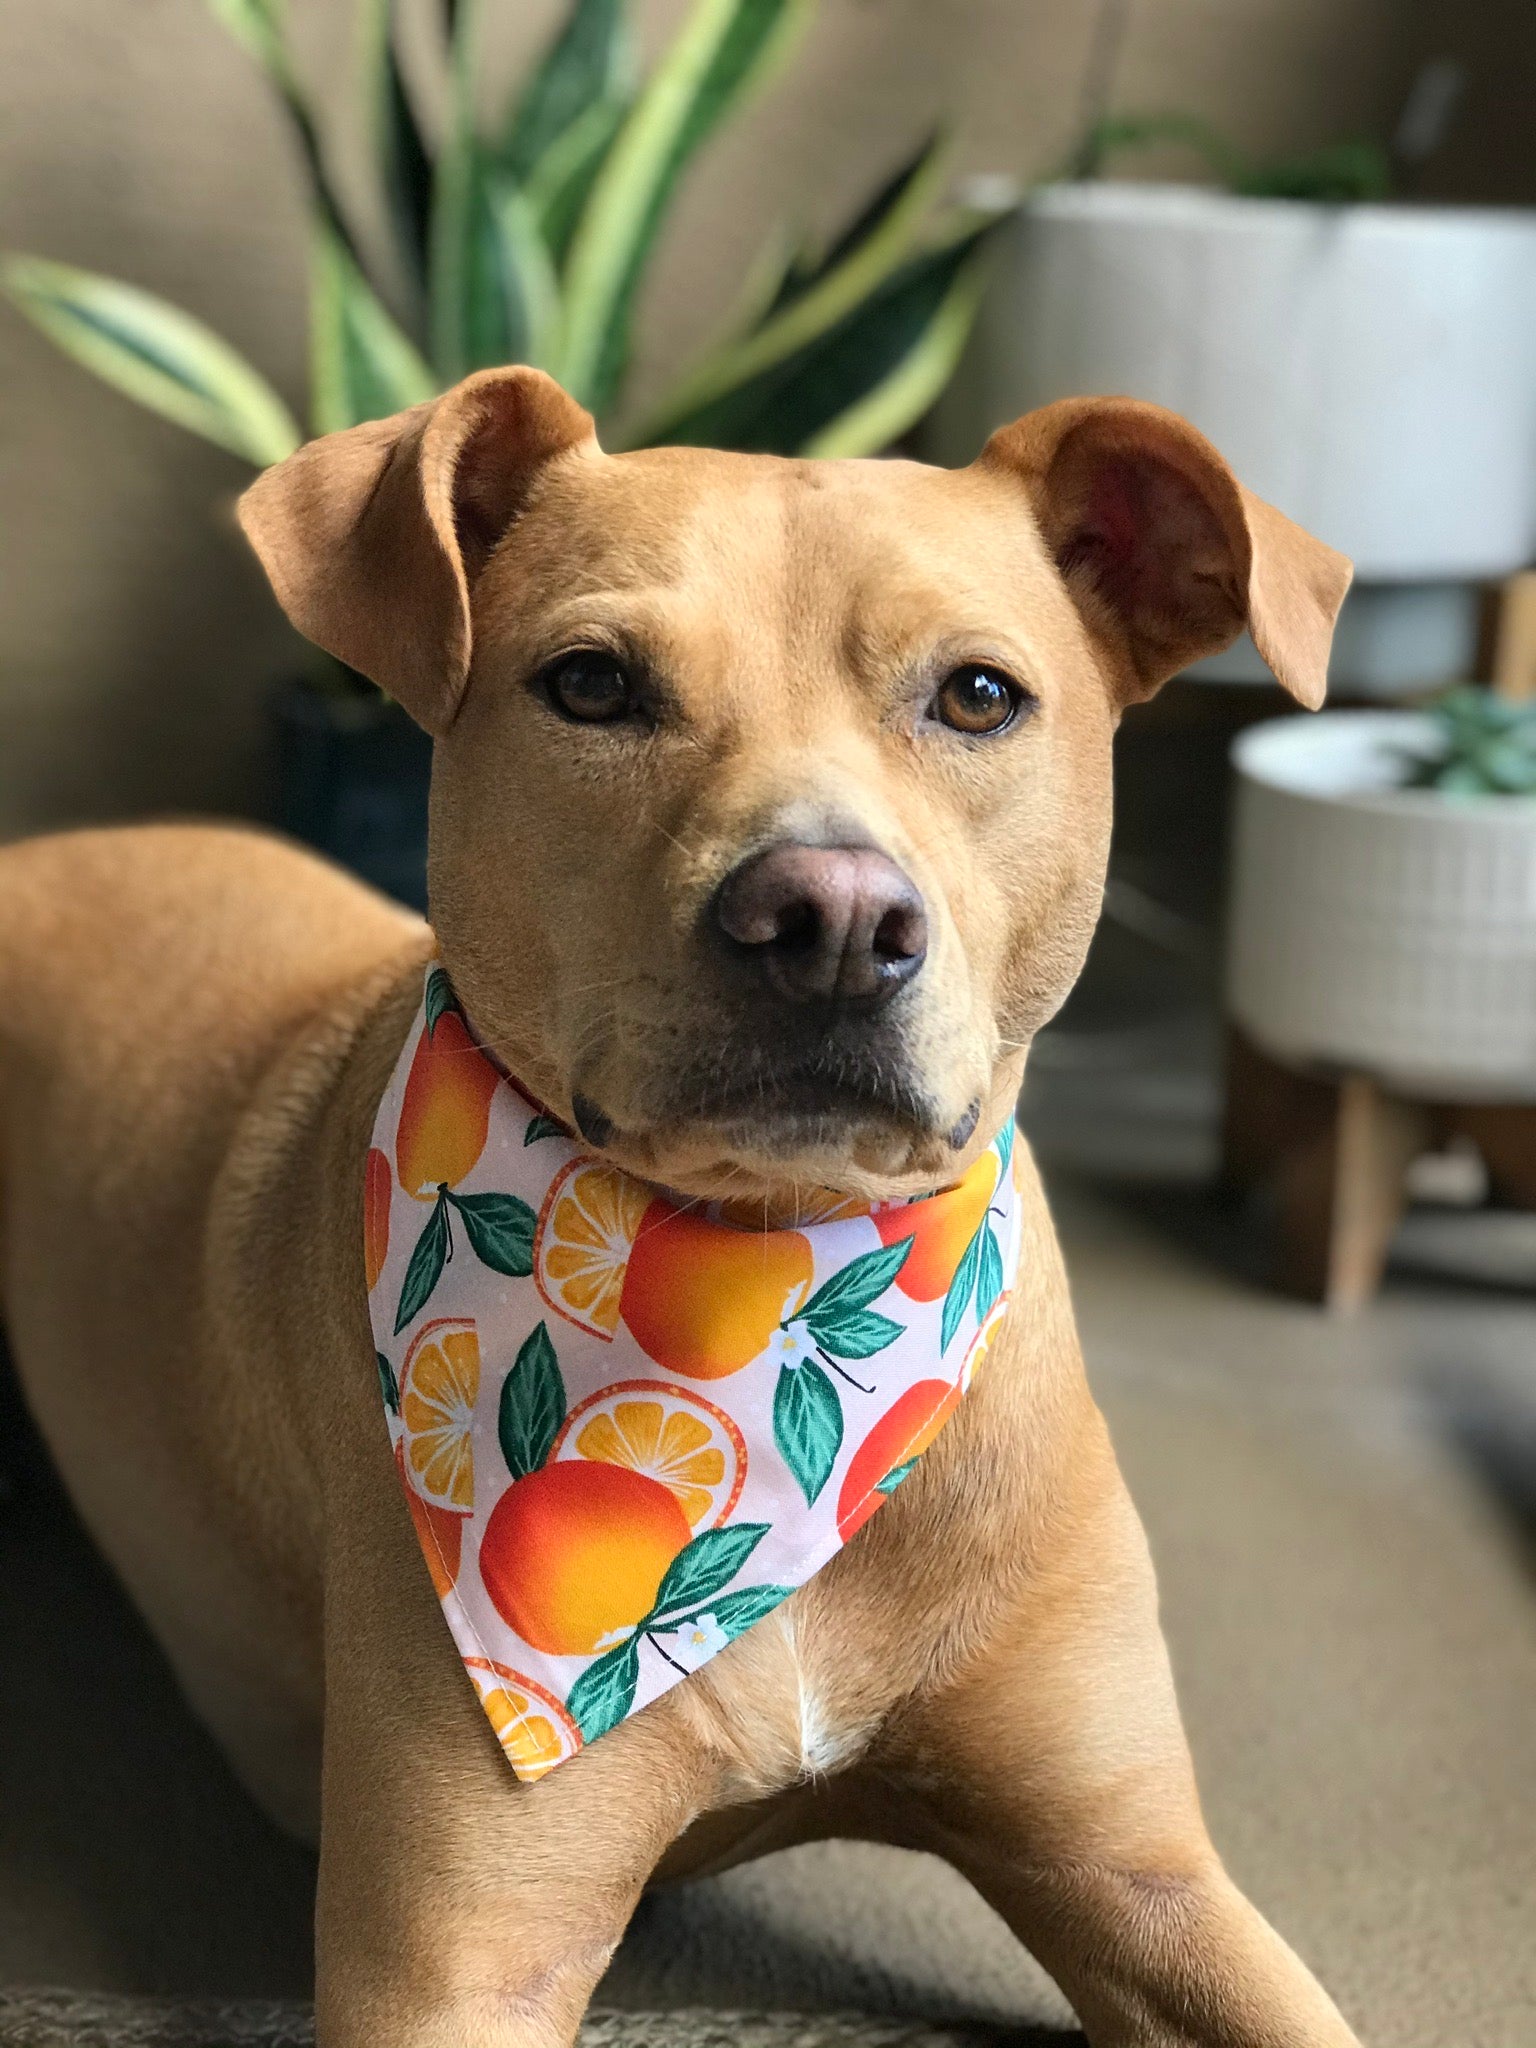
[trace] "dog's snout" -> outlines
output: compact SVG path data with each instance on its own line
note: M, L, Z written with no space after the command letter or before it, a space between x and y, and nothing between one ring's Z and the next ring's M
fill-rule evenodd
M894 994L920 971L927 950L927 921L922 896L910 877L887 855L868 847L829 847L782 841L747 859L728 876L714 900L714 919L722 935L751 959L777 993L793 1001L879 1002Z

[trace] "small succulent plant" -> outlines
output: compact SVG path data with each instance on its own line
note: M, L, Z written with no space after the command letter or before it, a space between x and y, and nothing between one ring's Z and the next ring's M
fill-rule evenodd
M1507 699L1482 686L1466 685L1451 690L1429 708L1437 729L1431 751L1416 753L1406 762L1405 787L1432 789L1451 796L1536 796L1536 702Z
M546 368L601 418L610 447L686 442L803 456L875 453L905 432L940 392L962 350L979 294L978 254L1000 212L942 206L943 149L926 141L850 223L821 246L780 235L752 269L728 332L636 421L621 407L637 295L682 180L696 157L813 14L816 0L691 0L675 35L645 73L635 61L630 0L570 0L559 31L531 74L488 122L480 117L483 26L490 0L442 0L437 56L448 114L436 127L423 121L397 51L397 0L358 0L377 184L390 225L387 240L361 231L332 176L320 112L290 53L283 0L207 0L265 73L293 131L311 190L309 430L324 433L409 407L480 367L515 361ZM141 404L261 466L282 458L303 438L300 424L260 372L198 320L135 286L19 252L0 258L0 291L73 359Z

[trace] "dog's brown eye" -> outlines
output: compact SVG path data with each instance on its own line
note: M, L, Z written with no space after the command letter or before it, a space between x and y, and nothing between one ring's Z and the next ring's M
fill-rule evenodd
M932 715L945 725L967 734L984 735L999 732L1013 721L1021 706L1028 701L1019 686L1000 672L980 665L968 665L955 669L942 683L932 705Z
M573 652L557 660L544 675L545 689L555 708L568 718L585 723L606 723L628 716L634 707L634 689L627 671L614 656L595 650Z

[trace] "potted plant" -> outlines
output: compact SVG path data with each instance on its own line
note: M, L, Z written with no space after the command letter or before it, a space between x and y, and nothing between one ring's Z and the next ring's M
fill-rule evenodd
M941 205L945 152L928 139L842 231L821 245L781 236L753 267L728 331L638 420L622 404L637 296L681 180L704 144L768 72L815 9L813 0L695 0L647 75L635 65L628 0L576 0L533 73L488 126L479 122L481 4L465 0L445 8L441 52L449 112L438 134L421 122L397 49L394 0L361 0L376 179L387 204L388 246L376 247L351 219L332 174L318 112L289 52L281 0L209 0L213 10L263 67L289 117L311 184L309 429L324 433L414 405L479 367L517 360L546 368L598 416L609 448L688 442L799 455L863 455L889 446L931 403L959 358L979 295L978 256L1001 208ZM73 358L132 398L260 467L282 458L304 438L297 418L257 370L195 318L136 287L27 254L0 257L0 291ZM281 706L284 823L406 899L423 900L428 741L369 686L332 666L287 693Z
M1368 144L1344 144L1292 162L1253 162L1196 120L1172 115L1102 121L1091 128L1064 176L1032 193L1000 237L993 281L964 364L936 416L931 445L945 461L968 456L995 420L1067 395L1110 390L1163 403L1187 416L1221 448L1245 483L1356 559L1357 580L1340 622L1333 672L1359 692L1438 686L1469 671L1475 657L1479 583L1522 568L1536 547L1536 372L1536 217L1526 212L1399 203L1391 195L1406 182L1400 156ZM1126 183L1102 175L1116 151L1151 141L1193 149L1211 185ZM1247 642L1199 670L1219 680L1262 680L1264 668Z
M1260 1049L1290 1065L1368 1074L1413 1099L1445 1102L1536 1103L1536 704L1509 702L1484 689L1462 688L1427 711L1350 710L1263 722L1241 735L1234 748L1238 785L1230 907L1227 994L1233 1020Z

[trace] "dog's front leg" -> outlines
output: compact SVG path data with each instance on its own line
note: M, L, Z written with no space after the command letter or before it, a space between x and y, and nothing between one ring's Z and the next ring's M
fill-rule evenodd
M1155 1584L1142 1533L1105 1443L1086 1513L1072 1517L1061 1557L1039 1573L988 1649L909 1721L899 1742L933 1831L928 1841L964 1871L1063 1987L1095 2048L1359 2048L1355 2036L1311 1974L1226 1875L1205 1830L1157 1617Z
M333 1577L327 1593L327 1693L317 1929L317 2048L566 2048L659 1855L711 1796L712 1765L679 1731L664 1700L534 1784L520 1784L506 1762L449 1641L417 1557L399 1558L421 1584L393 1582L407 1598L380 1599L390 1575L377 1557L366 1579L351 1571Z

